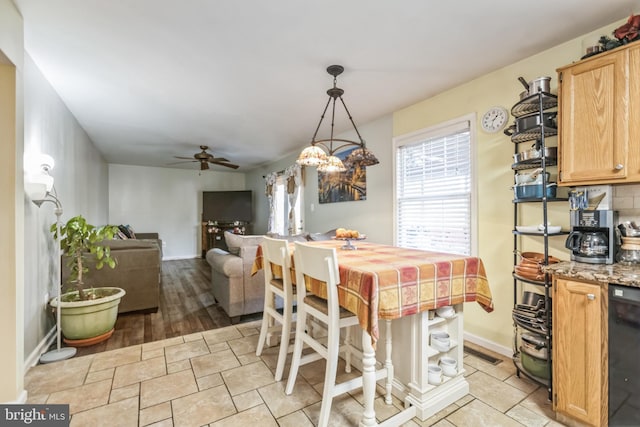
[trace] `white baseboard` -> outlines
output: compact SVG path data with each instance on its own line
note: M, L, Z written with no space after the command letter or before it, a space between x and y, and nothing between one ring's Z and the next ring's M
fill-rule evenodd
M30 354L27 358L24 363L24 370L25 376L28 369L36 365L39 361L41 355L46 352L49 347L53 344L56 339L56 327L54 326L45 336L38 344L34 350Z
M464 339L472 343L480 346L510 358L513 356L513 349L509 347L506 347L473 334L464 331Z

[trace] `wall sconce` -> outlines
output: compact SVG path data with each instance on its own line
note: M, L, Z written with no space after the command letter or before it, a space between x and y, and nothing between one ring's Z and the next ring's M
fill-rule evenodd
M29 156L25 156L24 165L25 176L24 177L24 186L26 195L39 207L53 189L54 179L50 173L55 164L54 160L51 156L43 154Z

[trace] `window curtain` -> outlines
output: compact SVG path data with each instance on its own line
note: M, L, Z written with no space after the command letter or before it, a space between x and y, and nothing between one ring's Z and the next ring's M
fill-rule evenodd
M302 184L302 177L301 166L296 163L293 165L286 168L284 174L286 178L288 201L289 208L288 219L289 229L288 227L289 235L295 235L302 231L301 222L296 213L295 207L297 202Z
M275 190L275 186L277 178L277 172L270 172L265 177L266 184L265 193L267 197L269 206L268 232L271 233L275 232L275 218L276 210L274 194Z

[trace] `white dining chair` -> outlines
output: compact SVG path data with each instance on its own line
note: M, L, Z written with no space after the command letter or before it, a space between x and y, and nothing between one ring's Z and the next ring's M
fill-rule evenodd
M291 275L291 259L287 240L264 237L262 245L265 291L263 317L260 334L255 355L260 356L269 336L276 333L280 333L280 345L274 380L279 381L283 378L284 367L289 347L292 326L294 319L293 309L295 293L295 288L292 284ZM276 296L281 297L283 301L282 314L276 309ZM281 272L274 274L274 267L280 266Z
M346 371L350 372L352 351L350 343L349 328L358 324L358 317L340 307L338 301L339 272L335 248L322 248L303 243L295 242L294 261L297 289L297 321L293 354L289 376L285 391L287 395L292 394L299 366L321 359L326 358L325 379L318 427L327 427L333 397L362 386L362 376L336 385L336 377L339 353L345 351ZM311 335L305 327L307 316L312 316L327 327L326 345ZM326 283L327 291L327 300L306 292L305 278L312 278ZM346 328L344 345L340 345L340 328ZM305 344L316 351L302 356L302 351Z

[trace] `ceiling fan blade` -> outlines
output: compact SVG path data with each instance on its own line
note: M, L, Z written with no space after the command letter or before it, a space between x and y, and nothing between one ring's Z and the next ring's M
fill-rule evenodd
M210 158L208 160L211 162L229 162L229 160L225 158L221 157L216 157L210 156Z
M226 163L218 161L210 161L211 163L227 167L234 169L240 168L239 167L239 166L234 164Z
M186 161L182 161L169 163L166 165L172 165L186 163L197 162L197 160L188 160Z
M202 151L196 154L192 157L173 156L177 159L185 160L184 161L167 164L170 165L181 163L192 162L200 162L200 170L210 170L209 163L224 166L229 168L236 169L240 166L233 164L229 163L230 161L223 157L215 157L211 154L206 151L209 147L207 146L201 145L200 148Z

